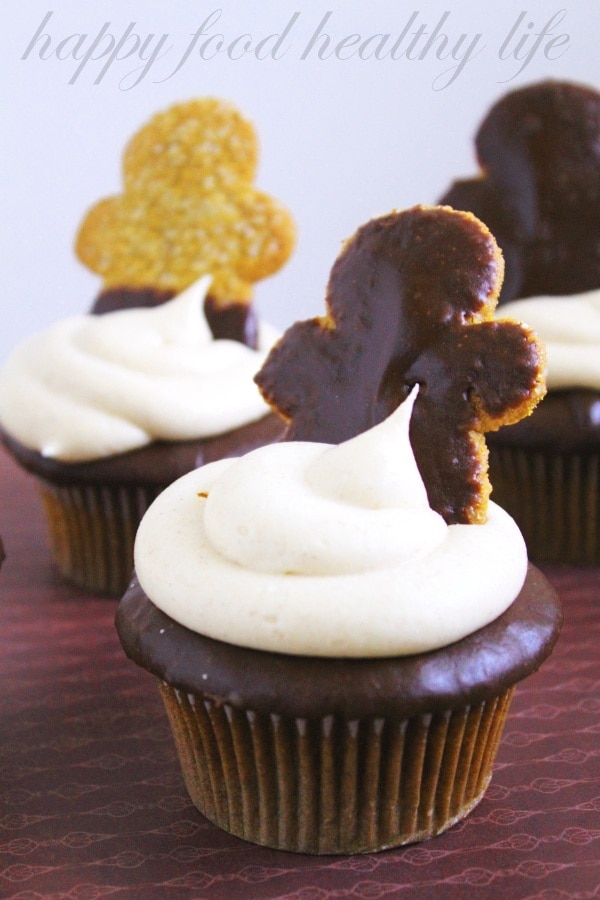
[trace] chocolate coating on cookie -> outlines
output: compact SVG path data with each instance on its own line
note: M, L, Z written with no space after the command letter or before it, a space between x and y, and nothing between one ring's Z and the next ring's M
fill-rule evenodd
M439 202L472 212L486 223L496 238L505 256L506 272L500 303L519 297L550 294L559 295L582 292L600 287L600 93L588 87L558 81L545 81L511 92L494 105L479 129L475 143L482 174L479 178L456 181Z
M483 628L446 648L409 657L369 659L339 659L284 655L238 647L194 633L165 615L148 599L135 577L117 610L116 625L125 652L134 662L176 687L222 703L259 712L315 718L338 714L351 718L385 716L406 717L419 713L478 703L495 696L536 670L553 648L563 620L557 595L541 573L530 566L520 595L502 616Z
M524 417L543 394L544 352L531 332L519 323L492 321L502 277L502 258L489 230L472 215L441 207L417 207L367 222L347 244L332 269L326 300L328 316L292 325L273 350L255 379L268 402L289 422L286 439L340 443L384 420L404 400L415 383L421 385L411 421L410 442L432 506L449 523L484 522L488 496L487 457L483 433Z

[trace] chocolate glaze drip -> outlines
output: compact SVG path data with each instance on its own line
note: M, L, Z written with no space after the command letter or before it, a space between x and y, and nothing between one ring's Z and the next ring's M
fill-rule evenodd
M502 276L496 241L476 218L441 207L416 208L370 221L348 242L332 269L327 297L330 320L313 319L293 325L272 351L256 379L268 402L291 421L285 440L307 440L340 443L384 420L405 398L415 383L421 385L411 418L410 437L417 464L427 490L430 505L449 523L477 521L487 499L485 457L473 435L484 430L483 419L519 418L514 411L529 407L540 378L540 349L519 323L486 321L468 324L486 309L491 317L491 300Z
M413 656L376 659L341 659L295 656L259 651L235 646L194 633L165 615L148 599L135 577L117 610L116 625L125 652L133 661L172 685L222 703L259 712L315 718L332 714L355 718L387 716L402 718L421 712L478 703L495 696L537 669L555 645L563 619L557 594L539 571L530 566L522 592L508 610L492 623L446 648ZM235 598L223 598L223 602L235 602Z
M499 302L536 295L577 293L600 287L600 94L593 89L574 84L546 81L509 93L493 106L476 135L477 156L483 172L480 178L456 181L439 202L472 212L489 226L505 256L506 274Z
M255 312L249 304L234 302L225 304L208 294L204 302L204 313L214 338L234 340L247 345L253 349L257 348L258 327ZM91 311L94 315L132 308L155 307L175 297L174 291L145 288L116 287L103 290L96 300Z

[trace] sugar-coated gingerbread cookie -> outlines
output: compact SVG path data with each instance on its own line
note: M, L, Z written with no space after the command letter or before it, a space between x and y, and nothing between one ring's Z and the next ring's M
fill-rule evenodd
M214 307L249 303L254 283L278 270L289 257L295 240L294 222L285 207L253 185L258 157L258 142L253 127L234 107L218 99L202 98L173 106L153 117L132 139L124 152L124 193L100 201L85 215L75 244L79 260L102 277L107 298L99 311L121 304L123 291L131 293L131 305L154 303L178 293L205 274L213 276L209 295Z

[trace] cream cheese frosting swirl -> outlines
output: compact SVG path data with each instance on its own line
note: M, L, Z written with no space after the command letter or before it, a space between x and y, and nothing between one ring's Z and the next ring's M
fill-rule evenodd
M524 322L535 330L546 345L548 370L547 375L547 389L577 388L576 387L600 390L600 288L589 292L567 296L545 296L528 298L507 303L498 309L497 317L515 319Z
M174 299L158 307L117 311L100 316L87 315L68 318L29 338L12 353L0 375L0 423L12 437L45 456L68 462L88 461L136 449L156 440L176 441L211 437L257 420L270 412L253 381L277 335L273 329L261 324L259 332L259 347L256 351L234 340L214 340L203 312L203 302L211 280L207 275Z
M141 586L155 605L182 625L213 638L261 650L330 657L376 657L424 652L452 643L494 620L514 601L524 581L527 563L525 545L515 522L495 504L490 504L488 521L482 525L448 525L430 507L407 437L415 392L383 423L339 446L294 442L269 445L238 459L215 462L180 478L160 495L143 518L136 540L135 567Z

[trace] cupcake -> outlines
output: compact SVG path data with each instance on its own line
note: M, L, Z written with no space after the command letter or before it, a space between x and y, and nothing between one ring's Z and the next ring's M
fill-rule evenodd
M288 421L285 439L235 460L221 460L180 478L155 501L140 524L135 550L136 575L117 610L116 627L127 655L157 678L173 730L187 789L197 809L231 834L277 849L326 855L376 851L432 837L467 815L485 792L514 686L542 663L557 638L561 617L556 595L543 576L529 565L523 539L511 518L488 499L484 431L527 414L543 392L543 351L529 328L491 320L503 268L492 236L474 217L443 208L417 208L368 222L345 246L330 275L326 316L292 326L271 352L257 379L268 400Z
M518 318L533 326L548 347L548 394L532 416L512 428L503 428L490 437L490 471L497 502L510 512L523 531L532 560L580 564L600 564L600 362L600 94L592 88L549 80L509 93L496 104L482 123L475 141L483 175L455 183L441 201L459 209L470 210L486 222L499 242L507 262L499 315Z
M103 278L103 287L90 314L63 320L17 348L0 374L0 437L18 462L37 477L47 517L54 558L61 573L71 582L89 591L121 596L132 574L134 533L144 512L163 487L200 464L233 455L237 456L280 437L283 425L263 400L253 380L277 334L256 319L251 306L253 283L279 269L293 248L292 218L276 201L252 187L258 147L252 126L233 108L217 100L207 99L180 104L158 115L135 136L124 153L124 194L101 201L85 216L77 240L77 255Z

